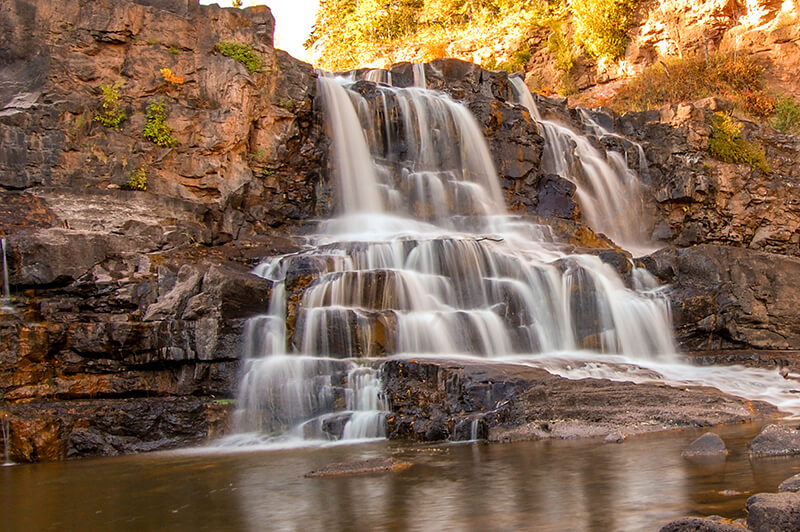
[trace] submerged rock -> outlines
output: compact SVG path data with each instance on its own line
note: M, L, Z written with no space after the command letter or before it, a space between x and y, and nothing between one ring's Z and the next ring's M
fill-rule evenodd
M749 446L749 452L751 456L757 457L784 456L800 454L800 429L793 426L772 424L765 427L758 436L752 440Z
M330 464L320 469L309 472L304 475L307 478L333 477L355 475L400 471L408 468L412 466L412 462L404 461L394 458L374 458L356 462L336 463Z
M611 444L620 444L625 442L626 436L622 433L618 431L610 433L604 438L604 443Z
M699 437L680 454L685 457L721 457L727 455L728 451L724 442L717 434L710 432Z

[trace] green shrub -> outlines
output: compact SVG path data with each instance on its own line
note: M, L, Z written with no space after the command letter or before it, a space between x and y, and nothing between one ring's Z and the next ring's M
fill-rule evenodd
M711 118L712 134L709 140L709 152L716 158L725 162L743 164L747 164L753 168L757 168L768 174L771 170L766 160L764 152L760 147L741 138L741 124L737 123L731 116L723 113L715 113Z
M523 70L525 66L532 56L531 50L523 48L514 53L507 61L498 62L496 57L493 55L483 62L482 67L488 70L505 70L511 73Z
M775 114L770 124L776 129L785 133L790 133L800 131L800 106L790 97L780 97L775 106Z
M253 49L249 46L232 41L221 41L216 44L215 48L220 54L233 59L241 63L249 73L257 73L262 72L263 64L261 56Z
M122 188L129 190L134 190L145 191L147 188L147 176L146 171L144 167L140 167L131 172L126 183Z
M566 74L570 74L574 66L574 60L571 43L569 37L562 31L560 27L555 27L548 40L548 51L555 56L556 68Z
M143 129L143 135L145 139L149 140L159 146L166 147L175 147L180 143L172 134L172 128L166 124L167 114L163 99L159 99L150 102L147 108L146 115L146 122Z
M569 0L568 7L573 16L575 27L575 38L584 45L587 54L593 57L607 57L611 59L621 58L625 53L628 40L627 33L632 24L634 11L638 4L638 0Z
M127 117L121 106L120 97L121 82L118 82L113 85L105 84L101 84L100 88L103 94L103 102L102 104L103 112L95 115L94 120L109 128L117 128Z

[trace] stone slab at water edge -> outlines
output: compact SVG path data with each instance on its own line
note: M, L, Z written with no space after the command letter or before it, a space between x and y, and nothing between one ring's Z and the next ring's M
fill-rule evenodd
M710 388L680 388L657 384L637 384L599 379L566 379L527 365L475 360L392 359L385 363L381 373L393 410L388 419L388 437L423 441L471 439L472 427L476 425L478 438L496 442L530 439L600 437L616 432L635 434L681 428L708 426L757 420L776 414L775 408L765 403L752 402L728 396Z

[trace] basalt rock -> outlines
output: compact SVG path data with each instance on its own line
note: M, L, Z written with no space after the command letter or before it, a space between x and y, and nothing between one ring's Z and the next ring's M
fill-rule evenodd
M542 369L485 361L404 360L394 359L383 363L381 374L392 411L387 420L388 438L422 441L469 439L466 427L474 427L490 441L511 441L524 439L602 437L615 432L633 434L673 428L705 426L750 420L775 411L764 403L752 403L756 410L751 410L748 402L726 396L714 390L698 388L686 389L594 379L570 380L555 376ZM671 404L669 409L662 408L665 403Z
M747 348L769 350L795 349L800 343L800 298L794 286L800 275L800 262L797 258L758 252L740 248L708 245L701 245L683 249L664 249L644 259L644 263L651 272L664 282L671 285L669 296L673 309L673 317L678 341L685 348L696 350Z
M781 483L778 488L779 492L785 492L789 491L794 492L800 492L800 474L790 477L782 482Z
M800 139L745 120L736 120L742 124L742 137L763 150L771 171L767 173L744 164L723 163L708 154L708 141L712 131L709 121L710 114L729 110L732 104L724 100L709 98L698 102L664 106L661 110L626 114L614 119L615 130L641 143L647 156L647 176L658 211L658 219L653 232L653 238L682 247L700 244L719 244L794 256L800 255L800 206L796 199L800 183L800 169L796 163Z
M690 458L697 457L723 457L729 453L723 440L715 433L709 432L696 439L682 452L682 456Z
M796 530L800 529L800 493L788 492L781 493L762 493L754 495L747 500L747 527L754 532L764 532Z
M767 425L758 436L752 440L749 446L749 453L751 457L760 457L783 456L800 454L800 431L797 427L784 425Z
M20 462L61 460L85 456L129 454L168 449L205 442L227 432L232 404L205 398L190 397L148 398L143 397L134 399L71 401L67 402L37 401L31 403L0 406L0 416L6 416L9 424L10 459Z
M746 528L719 519L707 518L687 517L670 522L662 527L658 532L746 532Z
M139 168L146 172L148 192L214 206L221 212L215 230L231 233L263 231L266 227L294 219L303 219L328 208L316 202L326 141L313 111L314 75L312 68L272 48L273 19L268 9L261 7L239 10L204 7L185 0L96 2L85 5L75 0L53 4L36 0L4 2L0 14L4 26L0 68L0 187L23 190L38 185L102 189L124 186L131 172ZM163 101L177 146L165 149L142 138L146 107L155 100ZM219 41L235 41L248 47L262 59L261 72L248 72L243 65L214 51ZM128 117L115 128L104 127L96 119L103 111L103 86L118 85L120 110ZM169 69L173 77L162 75L161 69Z

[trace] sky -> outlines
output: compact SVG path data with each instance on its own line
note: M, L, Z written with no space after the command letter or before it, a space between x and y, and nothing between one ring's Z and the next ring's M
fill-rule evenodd
M275 47L285 50L290 53L293 57L310 62L312 57L303 47L303 43L307 39L313 25L318 7L318 0L243 0L243 8L255 5L266 5L270 8L275 19ZM231 7L231 0L200 0L201 5L218 4L222 7Z

